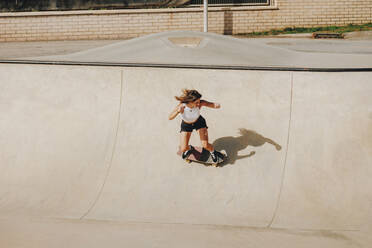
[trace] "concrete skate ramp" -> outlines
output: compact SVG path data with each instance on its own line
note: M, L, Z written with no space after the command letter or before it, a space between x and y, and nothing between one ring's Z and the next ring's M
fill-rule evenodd
M279 70L285 68L328 70L350 69L367 70L372 67L371 52L366 48L359 50L356 45L343 47L334 51L337 44L329 44L317 52L309 52L314 45L305 44L308 50L295 51L287 47L279 47L269 42L265 43L260 40L241 39L210 33L190 31L169 31L148 35L133 39L118 42L113 44L65 55L57 55L27 58L25 60L48 62L66 64L97 64L126 65L139 64L155 66L182 67L194 67L198 66L211 68L252 67L256 68L260 67L273 68Z
M335 73L317 72L212 70L37 65L1 64L0 69L0 231L0 247L121 247L125 245L136 247L369 247L372 218L372 88L370 72ZM179 141L179 119L168 121L168 115L177 103L173 96L179 95L182 88L194 88L199 90L207 100L221 103L222 109L201 109L209 127L209 138L216 148L227 152L230 160L220 168L208 167L197 164L188 165L176 155ZM199 145L198 134L194 132L190 144Z

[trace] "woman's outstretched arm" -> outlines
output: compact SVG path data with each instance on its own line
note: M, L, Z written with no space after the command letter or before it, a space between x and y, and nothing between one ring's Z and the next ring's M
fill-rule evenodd
M173 120L179 113L183 113L184 108L185 107L181 105L183 104L178 104L180 105L177 105L175 109L171 112L169 116L169 120Z
M222 106L218 103L209 102L204 100L201 100L201 106L210 107L208 108L213 108L217 109L221 107Z

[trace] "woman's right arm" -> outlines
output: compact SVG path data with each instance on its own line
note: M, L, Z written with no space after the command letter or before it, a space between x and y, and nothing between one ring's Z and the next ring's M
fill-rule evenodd
M183 108L180 106L183 104L178 104L180 105L177 105L175 109L171 112L169 116L169 120L173 120L178 114L182 112Z

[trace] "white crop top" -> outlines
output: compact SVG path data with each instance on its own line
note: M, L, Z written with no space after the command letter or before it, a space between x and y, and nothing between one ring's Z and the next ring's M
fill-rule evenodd
M184 121L188 123L192 123L196 121L199 118L200 114L200 108L196 107L192 108L189 108L186 104L182 104L185 106L184 111L181 116Z

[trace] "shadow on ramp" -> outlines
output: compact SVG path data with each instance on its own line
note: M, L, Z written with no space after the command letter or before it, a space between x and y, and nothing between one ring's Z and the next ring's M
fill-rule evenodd
M226 137L222 137L214 141L213 145L217 151L225 150L228 158L228 160L220 165L221 167L225 166L229 164L235 164L236 160L242 159L254 156L256 152L254 150L247 155L238 155L239 151L243 150L250 146L257 147L262 146L267 143L271 144L271 145L275 146L276 150L279 151L283 148L274 141L261 135L256 132L252 130L248 130L244 128L240 128L239 131L240 137L234 137L230 136Z

